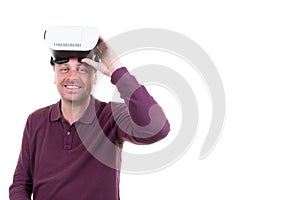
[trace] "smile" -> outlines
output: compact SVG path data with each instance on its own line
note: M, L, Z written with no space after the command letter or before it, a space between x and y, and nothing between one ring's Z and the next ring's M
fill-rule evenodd
M69 89L78 89L82 87L75 85L65 85L64 87L68 88Z

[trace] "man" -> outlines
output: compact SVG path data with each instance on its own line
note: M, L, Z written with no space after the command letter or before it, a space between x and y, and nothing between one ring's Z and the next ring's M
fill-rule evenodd
M169 124L162 110L148 93L144 86L140 85L115 56L113 50L100 38L96 47L102 62L88 58L83 59L75 57L60 59L51 59L55 75L55 83L61 98L57 103L35 111L29 116L24 130L21 149L12 184L9 189L11 200L29 200L33 194L33 200L119 200L119 183L121 156L121 150L124 142L128 141L137 144L151 144L165 137L169 131ZM102 102L94 98L90 93L97 80L96 70L110 77L112 82L117 88L125 103L107 102Z

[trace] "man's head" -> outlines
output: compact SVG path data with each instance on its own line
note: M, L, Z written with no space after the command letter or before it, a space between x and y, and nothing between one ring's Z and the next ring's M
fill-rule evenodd
M55 73L55 83L62 100L69 101L73 103L79 103L88 99L91 93L93 86L96 82L97 77L96 74L96 70L92 67L80 61L84 58L89 58L95 61L99 62L100 57L99 52L96 47L100 41L97 29L96 28L78 27L50 27L45 32L44 37L48 44L50 50L51 56L50 62L54 69Z

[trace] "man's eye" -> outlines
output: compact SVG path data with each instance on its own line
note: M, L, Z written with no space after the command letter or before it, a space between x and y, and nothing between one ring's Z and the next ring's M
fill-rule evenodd
M79 71L79 73L88 73L88 70L85 68L80 68Z
M69 72L67 71L70 69L67 68L62 68L59 70L63 73Z

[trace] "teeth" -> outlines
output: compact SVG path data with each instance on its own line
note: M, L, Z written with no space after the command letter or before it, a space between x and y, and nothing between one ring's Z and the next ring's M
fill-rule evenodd
M81 87L77 86L71 86L67 85L64 87L71 89L77 89Z

